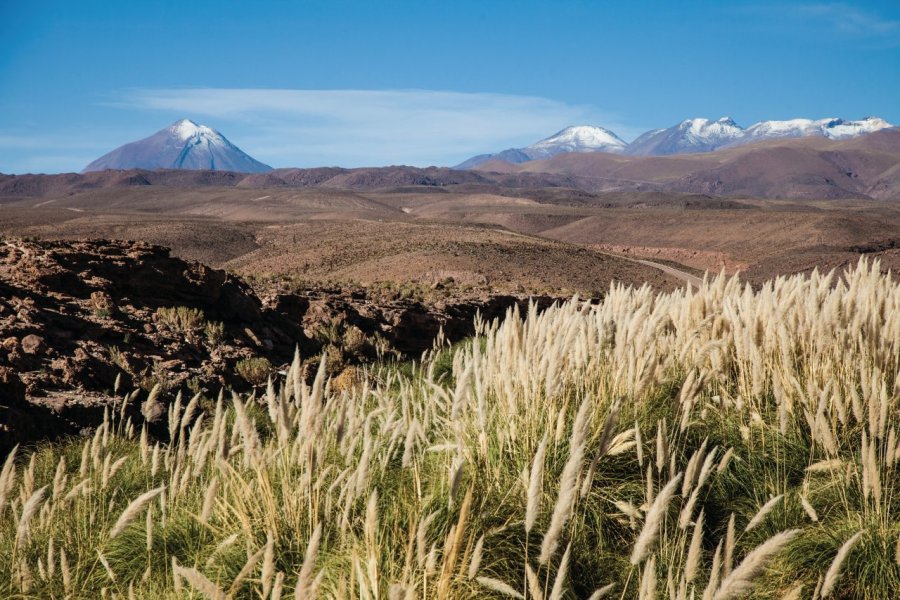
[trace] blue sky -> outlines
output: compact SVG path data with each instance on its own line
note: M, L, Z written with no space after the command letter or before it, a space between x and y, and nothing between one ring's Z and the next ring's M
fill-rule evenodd
M0 173L75 171L120 144L144 137L184 116L218 129L247 153L274 166L454 164L476 153L529 144L570 124L590 123L610 128L628 141L646 129L671 125L685 118L730 116L743 126L765 119L879 116L900 124L900 2L794 3L739 2L457 1L316 0L272 2L181 1L177 2L0 0Z

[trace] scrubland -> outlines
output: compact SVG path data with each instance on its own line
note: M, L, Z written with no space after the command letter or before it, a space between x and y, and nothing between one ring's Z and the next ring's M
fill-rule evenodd
M774 279L755 290L732 278L710 278L701 287L660 294L650 288L612 287L598 305L573 300L540 313L510 314L502 323L482 323L475 338L452 347L438 346L415 364L372 366L357 385L337 388L320 376L310 387L301 380L299 358L285 376L249 396L179 398L168 405L156 390L143 403L144 414L167 410L165 442L124 416L143 398L127 393L92 436L15 451L0 472L0 596L7 598L475 598L882 598L896 597L900 586L900 501L898 490L900 371L900 283L863 261L850 272Z

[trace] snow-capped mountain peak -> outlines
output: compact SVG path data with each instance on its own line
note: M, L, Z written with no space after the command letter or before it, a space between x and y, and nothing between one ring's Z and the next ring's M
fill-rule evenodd
M94 161L85 168L85 172L109 169L128 169L133 168L160 169L222 170L244 172L267 172L272 168L257 161L239 149L216 130L188 119L182 119L146 138L124 145Z
M533 152L537 154L556 154L564 152L621 152L627 144L611 131L601 127L586 125L568 127L558 132L553 135L525 148L526 153Z
M171 125L169 129L181 140L186 141L195 137L203 137L219 141L223 139L223 136L213 129L204 125L199 125L193 121L185 118L178 121Z
M474 156L454 167L458 169L470 169L492 160L503 160L514 164L518 164L532 160L546 159L558 154L575 152L582 153L598 152L613 153L622 153L627 145L625 141L618 137L614 132L602 127L587 125L568 126L548 137L526 147L520 148L511 148L501 152Z

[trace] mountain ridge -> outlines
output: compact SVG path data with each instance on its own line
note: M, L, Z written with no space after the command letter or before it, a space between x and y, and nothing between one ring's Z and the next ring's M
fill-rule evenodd
M570 126L555 134L531 145L521 148L512 148L496 153L487 153L474 156L452 168L459 169L471 169L492 161L501 160L511 164L520 164L534 160L540 160L568 152L584 153L603 152L633 156L666 156L676 154L704 153L772 139L811 137L822 137L834 140L843 140L894 127L882 118L872 116L857 120L845 120L841 118L772 120L759 121L744 129L728 116L714 120L706 118L690 118L668 128L652 129L642 134L630 143L626 143L609 129L593 126ZM609 136L610 143L578 146L558 139L571 130L593 130L600 131ZM539 151L544 145L551 150L545 152Z

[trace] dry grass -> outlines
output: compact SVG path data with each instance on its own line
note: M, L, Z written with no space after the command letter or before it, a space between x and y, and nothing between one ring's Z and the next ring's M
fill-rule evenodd
M260 396L222 398L206 412L200 398L168 405L169 443L162 445L119 416L135 397L129 393L91 438L15 453L0 473L0 596L19 598L267 598L649 598L699 599L808 597L812 592L853 599L888 598L900 585L897 551L900 532L898 405L900 398L900 286L865 262L848 274L777 279L755 291L727 278L710 279L702 288L659 295L646 288L612 287L601 304L571 303L481 326L474 341L428 355L417 365L380 367L352 387L333 392L322 368L311 387L302 379L299 360Z

